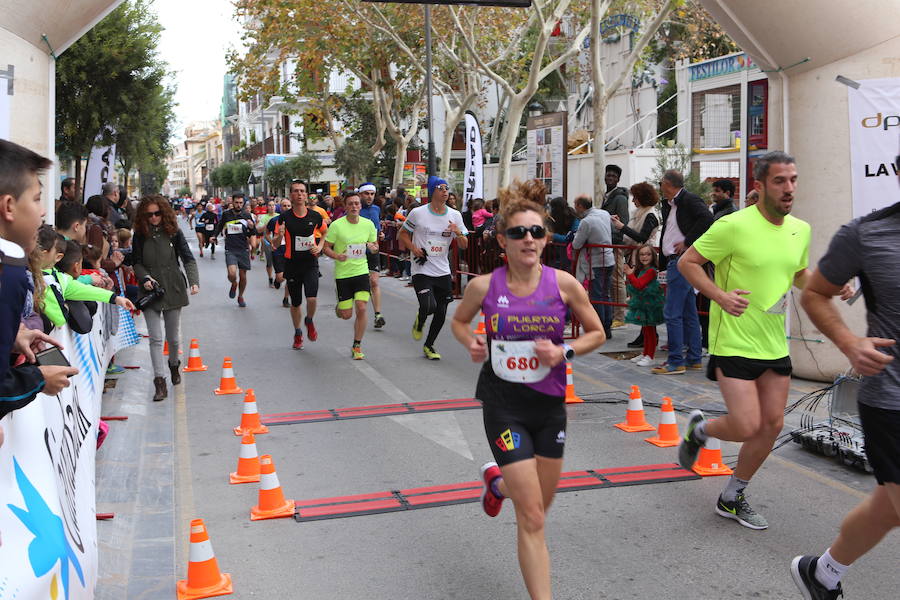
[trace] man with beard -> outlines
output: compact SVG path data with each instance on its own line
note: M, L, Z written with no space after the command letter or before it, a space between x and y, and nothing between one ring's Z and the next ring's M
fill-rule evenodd
M781 151L773 151L757 159L753 174L760 199L755 208L736 212L717 220L682 256L677 265L685 279L713 302L710 313L710 357L706 377L717 382L728 410L725 416L707 421L700 410L692 412L679 452L679 463L688 470L693 466L700 448L709 437L743 443L735 469L715 507L716 513L753 530L767 529L767 520L751 508L743 491L769 454L782 428L792 369L785 332L785 317L792 285L803 290L811 274L807 268L810 237L810 224L790 215L797 183L797 171L794 158ZM715 264L715 282L706 275L703 265L708 262Z
M228 278L230 283L229 298L233 298L237 295L238 306L242 308L247 307L243 295L247 283L246 272L251 269L250 252L256 250L256 228L251 214L244 209L244 197L242 193L234 193L232 197L232 208L224 211L213 235L215 238L224 231L225 235L225 254Z

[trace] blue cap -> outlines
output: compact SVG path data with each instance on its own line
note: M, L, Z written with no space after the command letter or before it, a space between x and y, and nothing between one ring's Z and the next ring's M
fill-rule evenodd
M427 187L429 199L433 197L433 193L435 188L439 185L449 185L447 181L441 178L434 176L430 176Z

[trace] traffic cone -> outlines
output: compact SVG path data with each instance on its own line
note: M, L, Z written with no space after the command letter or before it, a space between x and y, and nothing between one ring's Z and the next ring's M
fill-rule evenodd
M583 399L577 396L574 389L573 374L571 363L567 361L566 364L566 379L565 404L584 403Z
M189 356L187 365L183 371L188 372L206 371L208 368L202 361L199 350L199 342L197 338L191 339L190 346Z
M286 500L279 482L271 455L262 455L260 459L260 484L258 496L258 504L251 508L251 520L269 519L294 516L295 508L294 500Z
M169 353L168 343L166 339L164 342L163 355L168 357ZM183 350L179 349L179 354L181 355L183 354Z
M644 440L659 447L668 447L677 446L680 441L672 400L668 397L664 397L661 407L660 421L657 431L657 435Z
M222 370L222 374L219 387L214 390L214 393L218 395L237 394L243 393L243 390L237 386L230 357L224 357Z
M251 388L246 391L243 407L243 411L240 426L233 428L235 436L241 436L247 433L258 434L264 434L269 432L269 428L261 424L258 412L254 390Z
M202 519L195 519L191 521L190 534L190 547L187 579L178 581L176 585L177 596L178 600L190 600L225 595L233 593L231 578L228 573L220 573L204 523Z
M646 422L639 387L633 384L628 404L625 422L615 424L615 427L627 432L653 431L656 429Z
M242 438L237 468L237 471L230 474L230 483L233 484L256 482L260 481L260 465L253 433L246 433Z
M477 327L473 332L474 334L479 335L486 335L485 320L485 316L483 310L480 313L479 321Z
M700 450L697 460L693 467L694 472L702 476L711 476L730 475L734 472L722 462L721 443L719 439L713 437L709 437L704 445Z

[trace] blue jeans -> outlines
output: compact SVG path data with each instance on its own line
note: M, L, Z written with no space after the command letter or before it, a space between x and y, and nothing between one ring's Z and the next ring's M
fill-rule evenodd
M611 302L610 290L611 278L614 266L607 267L592 267L592 278L590 283L589 296L592 302L602 301L603 302ZM605 333L609 338L611 333L611 326L613 311L613 306L606 304L592 304L599 317Z
M687 358L687 364L697 364L701 362L702 353L701 342L701 332L696 303L696 297L692 286L683 276L678 269L676 257L668 262L666 300L664 308L664 316L666 324L669 350L668 361L669 366L685 366L685 358L682 351L686 343L688 347Z

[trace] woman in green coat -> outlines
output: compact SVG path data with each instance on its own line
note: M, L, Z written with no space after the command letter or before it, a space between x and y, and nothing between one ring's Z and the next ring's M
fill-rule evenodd
M199 293L199 277L196 263L183 234L178 227L176 216L168 201L160 195L150 195L141 200L136 212L132 253L133 267L140 286L142 296L157 295L143 310L149 333L151 357L154 371L154 402L167 398L162 328L165 327L165 337L169 347L169 368L173 385L180 384L179 335L181 309L188 305L188 287L191 295Z

